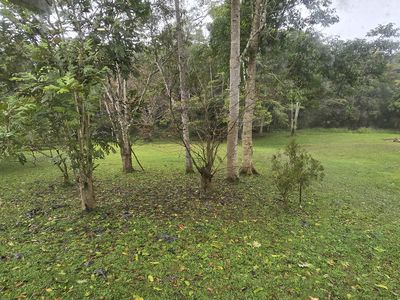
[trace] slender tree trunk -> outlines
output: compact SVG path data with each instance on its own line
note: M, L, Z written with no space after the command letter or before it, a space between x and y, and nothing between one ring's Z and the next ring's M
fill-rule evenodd
M75 92L76 108L80 118L80 127L78 131L78 157L76 163L78 167L78 181L81 200L81 206L83 210L90 211L95 207L95 194L93 184L93 158L90 129L90 118L81 95L77 92Z
M264 126L265 120L263 116L260 121L260 123L259 134L262 135L263 133Z
M177 39L178 57L179 71L180 85L181 107L182 133L183 137L183 141L185 145L185 161L186 173L193 173L194 171L190 151L189 121L188 111L189 93L187 79L188 72L187 71L187 63L184 42L184 36L182 26L181 14L180 5L180 0L175 0L176 28Z
M256 90L256 60L259 46L260 26L261 18L262 0L256 0L254 7L248 52L248 60L246 88L245 108L244 112L243 121L242 142L243 152L243 161L241 171L242 174L251 175L257 173L253 165L253 139L252 135L253 127L254 111L257 99Z
M290 122L291 136L293 136L295 132L294 131L294 105L292 100L291 104L290 117Z
M291 103L291 136L294 136L296 132L297 128L298 117L300 108L300 102L296 102L296 104Z
M123 155L122 158L123 168L123 172L128 173L133 172L132 159L132 153L130 137L129 131L131 118L130 116L131 112L130 110L131 108L129 104L127 92L127 83L126 79L121 79L122 76L120 74L120 79L118 80L122 82L122 108L119 108L119 113L120 117L119 119L121 135L120 135L122 146Z
M237 181L239 177L237 155L238 133L239 103L240 67L240 0L231 0L231 40L230 63L230 94L229 117L228 123L227 146L227 179L231 181Z
M298 119L300 108L300 102L296 102L295 110L294 121L294 133L296 133L298 125Z
M68 167L66 160L67 158L63 156L59 149L55 148L55 151L57 155L58 161L57 159L56 164L59 170L62 172L63 176L63 181L64 185L69 185L70 183L70 181ZM52 153L52 151L50 148L50 158L51 156L54 160L54 157Z

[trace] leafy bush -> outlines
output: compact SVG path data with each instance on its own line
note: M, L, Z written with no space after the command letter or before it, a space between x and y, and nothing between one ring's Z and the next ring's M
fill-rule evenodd
M271 161L272 163L272 171L271 173L272 181L282 201L288 203L292 194L297 191L299 198L299 203L301 204L303 191L310 186L313 181L322 181L324 176L323 167L319 161L311 157L311 155L304 150L295 140L292 140L286 147L283 153L278 153L273 156Z

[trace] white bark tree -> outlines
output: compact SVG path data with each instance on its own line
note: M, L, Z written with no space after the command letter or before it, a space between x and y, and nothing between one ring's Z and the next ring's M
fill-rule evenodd
M292 101L290 105L291 105L291 136L293 136L296 134L298 121L299 112L301 107L301 105L299 101L295 101L297 102L295 103Z
M239 179L239 174L237 154L238 138L238 134L239 128L238 124L239 114L239 108L240 64L240 0L231 0L231 48L229 68L229 96L230 100L229 105L229 111L228 130L226 154L227 162L227 178L231 181L235 181Z
M252 135L253 127L254 111L257 99L256 86L256 61L259 48L260 33L265 23L262 17L264 8L264 0L255 0L254 4L250 37L245 50L248 55L246 89L245 108L243 118L242 140L243 154L243 159L241 173L247 175L258 174L253 165L253 139Z
M231 0L231 45L229 69L230 79L229 96L230 100L229 105L229 111L228 130L226 154L227 160L227 178L231 181L237 181L239 178L239 174L237 154L238 138L238 134L239 128L238 124L239 114L239 108L240 64L240 0Z

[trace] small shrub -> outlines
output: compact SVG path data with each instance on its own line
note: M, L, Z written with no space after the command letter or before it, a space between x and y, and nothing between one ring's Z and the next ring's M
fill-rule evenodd
M299 202L301 205L303 191L310 186L313 181L322 181L324 176L323 167L319 161L311 157L311 155L304 150L299 144L292 140L286 147L283 153L277 153L272 158L272 171L271 173L272 181L282 201L288 203L292 194L297 191L299 198Z

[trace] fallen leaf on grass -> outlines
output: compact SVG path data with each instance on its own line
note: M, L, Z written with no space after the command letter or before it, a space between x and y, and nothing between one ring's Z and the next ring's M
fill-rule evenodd
M373 249L379 253L382 253L386 251L384 248L377 246L379 247L376 247Z
M388 290L388 287L382 284L375 284L375 286L379 288Z
M304 263L300 263L297 265L301 268L308 268L312 267L312 264L306 262Z
M82 284L87 283L87 280L85 279L83 280L79 280L75 281L79 284Z
M328 259L327 262L328 265L330 266L334 266L335 264L335 263L332 259Z

